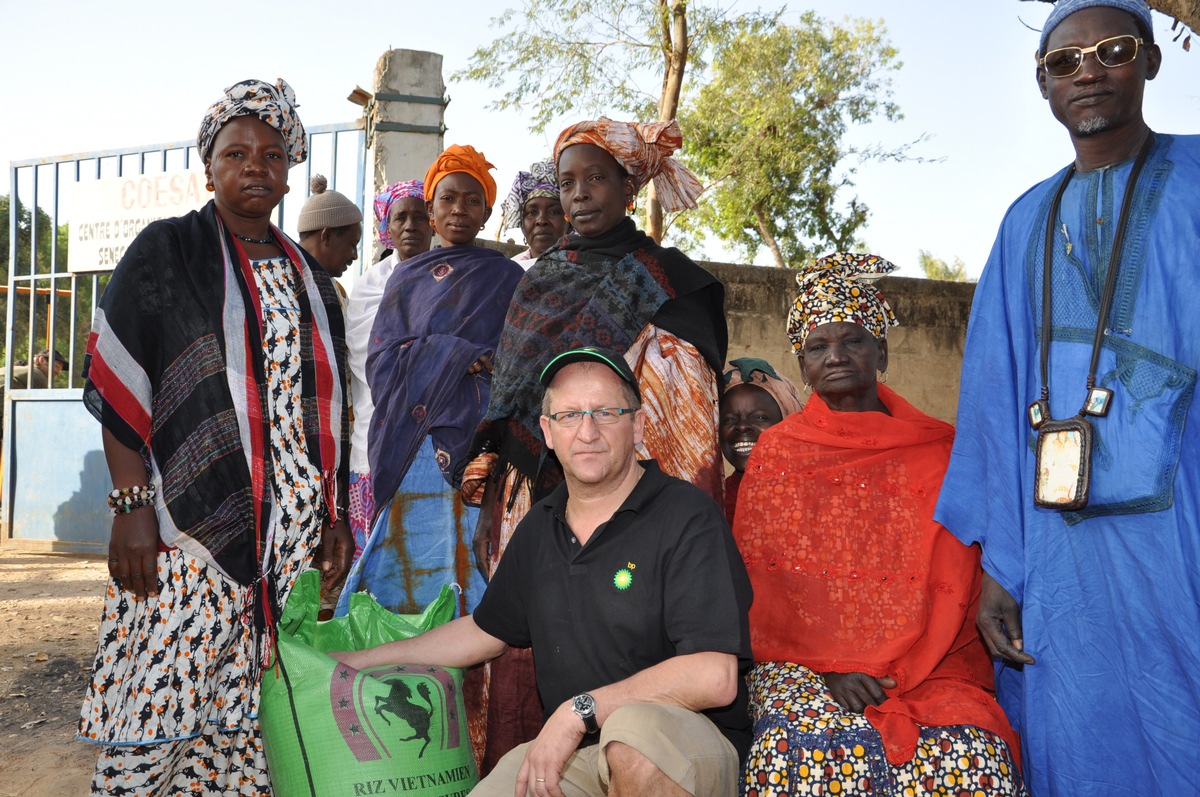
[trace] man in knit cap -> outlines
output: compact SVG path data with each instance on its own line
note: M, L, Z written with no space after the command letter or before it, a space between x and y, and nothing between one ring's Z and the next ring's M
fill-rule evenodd
M300 244L324 269L332 277L341 277L357 257L362 232L363 214L354 202L339 192L328 190L328 181L323 175L315 175L311 182L311 195L305 203L299 217L298 228Z
M1200 404L1194 400L1200 361L1200 314L1195 313L1195 244L1199 227L1200 137L1153 132L1143 117L1143 93L1162 65L1163 55L1154 43L1151 10L1143 0L1058 0L1041 32L1036 68L1037 87L1071 139L1075 159L1062 171L1027 191L1009 208L975 293L964 357L955 446L934 517L964 542L981 544L984 573L977 624L999 665L996 694L1022 738L1024 773L1034 796L1200 794L1200 643Z

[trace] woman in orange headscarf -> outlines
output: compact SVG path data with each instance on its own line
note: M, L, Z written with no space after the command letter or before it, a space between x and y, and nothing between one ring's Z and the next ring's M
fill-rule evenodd
M840 253L823 258L797 278L802 290L789 317L788 334L799 357L802 377L814 391L804 408L764 432L749 457L733 529L755 592L750 617L755 666L749 681L756 730L744 777L747 796L816 794L867 795L941 794L1025 795L1016 765L1017 739L994 697L991 661L974 625L981 580L978 548L966 547L933 520L933 510L949 459L954 428L921 412L876 379L888 370L887 328L897 323L890 305L869 282L896 267L874 255Z
M401 613L417 613L436 598L444 584L460 584L460 612L471 612L485 585L469 561L469 541L475 525L476 509L464 505L458 489L474 431L486 409L492 377L492 359L512 292L524 272L499 251L473 245L476 237L490 215L496 199L496 184L488 171L494 167L473 147L454 145L447 148L429 168L424 181L424 198L441 246L399 261L388 278L367 345L366 374L374 407L367 436L372 491L378 502L374 527L344 589L338 612L348 611L350 593L368 590L383 606Z

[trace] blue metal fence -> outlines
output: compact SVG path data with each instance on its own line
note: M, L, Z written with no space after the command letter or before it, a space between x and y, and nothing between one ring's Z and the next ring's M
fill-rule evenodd
M197 156L193 140L142 147L89 152L11 162L7 223L8 227L8 278L0 297L0 307L5 320L0 437L0 543L52 550L104 550L111 525L104 500L109 481L102 453L100 428L83 408L81 372L90 322L109 275L68 273L65 254L66 220L61 218L62 193L67 183L189 169ZM276 225L287 231L292 230L314 173L327 175L330 188L349 195L370 219L371 208L364 208L366 139L359 123L308 127L310 158L290 171L291 197L276 210ZM60 352L68 364L48 389L36 389L30 382L6 390L16 359L29 359L43 349Z

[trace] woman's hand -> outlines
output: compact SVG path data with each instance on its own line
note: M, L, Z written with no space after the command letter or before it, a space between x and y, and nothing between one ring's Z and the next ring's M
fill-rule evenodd
M108 552L108 573L120 589L131 592L137 601L158 596L157 564L159 533L155 505L149 505L114 516ZM109 429L104 428L102 434L105 456L114 489L122 489L147 484L147 466L141 454L127 447L118 440Z
M354 541L346 518L343 513L334 524L325 526L322 533L321 550L322 591L327 592L342 582L349 571L354 554Z
M492 355L489 353L485 353L468 368L467 375L474 375L486 370L489 374L493 372L493 366Z
M481 500L479 513L472 543L476 567L486 583L490 580L489 572L490 568L491 534L494 518L494 509L498 487L493 478L489 475L484 484L484 491Z
M157 563L159 536L157 519L153 505L114 516L108 552L108 564L109 574L121 589L132 592L137 601L158 596Z
M861 714L870 705L879 706L888 698L884 690L896 687L896 681L888 677L876 678L860 672L848 673L827 672L821 674L833 698L843 709Z

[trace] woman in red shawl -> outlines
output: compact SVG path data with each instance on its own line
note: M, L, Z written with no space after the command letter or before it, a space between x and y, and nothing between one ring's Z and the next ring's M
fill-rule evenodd
M734 531L754 587L750 634L757 665L749 677L756 732L745 774L746 795L1026 794L1014 759L1017 738L993 695L992 664L974 626L981 576L978 548L964 546L931 519L953 440L953 427L924 414L876 380L888 367L887 328L897 323L888 303L868 281L896 268L877 257L840 253L823 258L797 278L802 290L789 316L788 333L813 394L804 409L764 432L750 457L741 489Z

